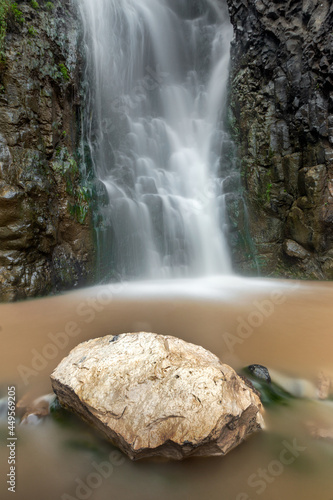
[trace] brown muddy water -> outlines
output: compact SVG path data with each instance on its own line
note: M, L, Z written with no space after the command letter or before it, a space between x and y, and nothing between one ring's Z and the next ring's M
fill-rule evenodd
M0 321L2 345L0 356L0 397L6 397L7 387L15 386L17 400L28 394L30 399L52 392L49 376L60 360L79 342L102 335L144 330L173 335L204 346L236 369L252 363L263 364L271 370L276 380L299 396L287 405L273 406L266 409L266 430L253 436L223 458L190 459L175 463L143 461L131 462L106 443L88 427L74 418L64 421L48 417L37 425L16 425L15 459L16 493L8 492L9 455L8 432L5 416L1 422L0 479L0 498L15 498L21 500L85 499L100 500L176 500L180 499L203 500L281 500L333 500L333 440L312 438L307 426L333 428L333 401L317 401L315 388L316 378L320 369L333 378L333 285L329 283L315 283L215 277L210 279L143 283L127 283L92 288L55 297L0 306Z

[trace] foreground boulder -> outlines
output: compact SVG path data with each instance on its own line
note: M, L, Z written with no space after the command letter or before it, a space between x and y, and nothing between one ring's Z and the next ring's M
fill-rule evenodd
M181 459L188 456L200 456L223 455L242 442L245 437L263 426L262 409L260 399L252 387L239 377L232 368L224 364L214 355L202 347L188 343L175 337L142 332L132 334L128 333L115 336L110 335L81 343L60 363L51 376L52 386L62 405L70 409L100 430L112 443L116 445L132 459L154 456L161 456L174 459Z

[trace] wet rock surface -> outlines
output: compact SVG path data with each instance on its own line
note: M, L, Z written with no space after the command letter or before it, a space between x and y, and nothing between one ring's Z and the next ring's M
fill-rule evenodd
M21 425L35 425L41 422L44 418L50 414L50 408L56 399L54 394L49 394L41 396L38 398L31 401L29 399L29 394L24 397L18 402L16 407L19 415L21 416Z
M224 364L214 355L205 349L174 337L141 332L132 334L111 335L87 341L79 345L60 363L51 376L53 388L61 404L70 409L100 430L108 440L115 444L132 459L155 456L177 459L195 455L202 456L223 455L242 442L245 437L263 427L262 406L257 393L237 375L232 368Z
M247 367L248 370L258 379L263 380L268 383L271 383L271 378L268 370L265 366L257 364L252 364Z
M235 216L234 205L229 206L230 217L235 221L240 234L246 233L245 222L249 222L249 231L252 236L256 261L262 273L283 276L333 279L333 93L333 4L327 0L311 1L227 0L235 35L232 47L231 78L230 82L231 104L230 128L237 146L242 180L248 208L248 220L244 221L242 214ZM250 269L244 253L240 252L242 256L235 264L240 269ZM236 240L235 256L239 256Z
M15 13L10 9L7 19L7 31L0 66L0 302L41 295L86 283L90 279L93 257L93 251L88 192L78 166L77 148L79 141L80 77L79 73L80 55L78 50L79 36L78 18L72 2L65 0L56 0L51 3L40 3L39 8L33 8L31 2L18 2Z

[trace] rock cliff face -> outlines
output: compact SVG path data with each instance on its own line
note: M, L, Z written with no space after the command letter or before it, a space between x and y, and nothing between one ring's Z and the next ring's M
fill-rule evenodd
M1 29L5 27L6 33L2 40L0 74L0 300L13 300L61 290L85 283L90 279L93 259L93 250L90 209L90 191L78 168L80 89L78 39L80 31L76 14L69 0L57 0L52 2L22 2L11 4L1 20Z
M161 456L166 458L179 460L190 456L223 456L240 443L249 435L264 427L263 408L258 394L249 381L238 376L231 367L221 362L215 355L203 348L174 337L145 332L109 335L84 342L75 347L60 363L51 376L52 386L62 405L71 410L100 431L109 440L116 445L132 459Z
M231 85L232 114L229 122L238 150L242 180L248 208L249 228L253 241L256 259L263 274L269 274L333 279L333 21L333 4L327 0L227 0L235 34L232 50ZM244 213L231 210L230 217L239 232L244 232ZM244 267L244 262L239 262L239 267Z

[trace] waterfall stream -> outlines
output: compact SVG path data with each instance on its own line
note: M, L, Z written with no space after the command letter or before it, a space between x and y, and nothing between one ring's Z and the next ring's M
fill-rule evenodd
M223 182L219 175L221 145L226 135L222 127L223 106L226 98L230 45L232 30L225 5L217 0L80 0L79 5L83 20L86 63L86 108L83 126L83 133L95 173L105 188L104 203L100 204L100 220L97 231L100 260L105 276L112 267L118 276L128 278L162 278L230 273L230 263L225 237Z

